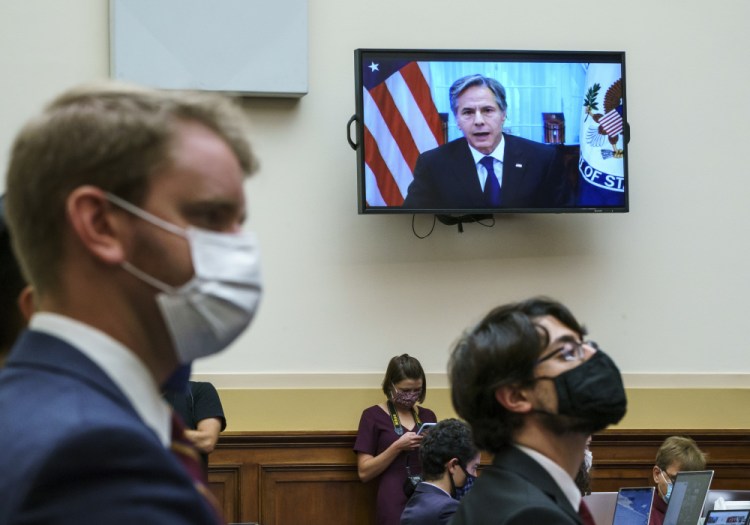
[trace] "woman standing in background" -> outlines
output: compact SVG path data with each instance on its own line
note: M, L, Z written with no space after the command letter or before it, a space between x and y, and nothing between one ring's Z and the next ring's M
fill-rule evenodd
M361 417L354 449L358 456L358 474L363 483L375 479L378 484L376 511L376 525L398 525L407 500L403 487L407 477L407 463L412 475L420 474L418 450L422 437L416 433L422 423L437 421L435 414L430 410L415 404L424 402L427 387L425 373L417 358L404 354L392 358L388 365L382 385L386 400L365 410Z

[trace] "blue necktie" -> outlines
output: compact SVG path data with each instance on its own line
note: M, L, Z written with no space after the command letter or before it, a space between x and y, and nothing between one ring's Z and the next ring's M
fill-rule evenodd
M484 192L485 202L488 207L500 207L500 188L494 169L494 159L489 156L485 156L479 161L487 169L487 178L485 183Z

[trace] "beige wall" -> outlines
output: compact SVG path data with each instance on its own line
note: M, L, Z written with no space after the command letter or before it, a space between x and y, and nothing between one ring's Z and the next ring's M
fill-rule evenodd
M750 363L746 355L746 298L750 296L747 274L750 179L745 142L750 114L747 98L750 3L745 0L725 0L715 10L696 0L601 2L538 0L511 3L492 0L469 0L460 4L439 0L309 0L310 93L300 100L250 99L244 103L254 123L252 140L263 163L259 175L246 185L251 212L249 226L258 231L262 243L267 294L253 327L226 353L196 365L198 374L216 381L231 408L230 430L285 428L297 421L300 428L354 428L363 404L371 402L389 357L406 351L418 357L429 373L442 378L450 345L460 331L498 303L542 293L564 300L589 327L592 335L620 364L632 397L627 425L702 428L723 424L706 410L690 410L695 403L723 407L730 420L745 409ZM344 140L345 123L354 111L353 50L358 47L626 50L629 113L632 135L630 150L631 213L618 215L502 216L493 229L470 224L463 234L440 224L425 241L412 236L410 216L356 216L355 155ZM0 167L6 164L9 144L18 127L55 93L72 84L108 75L108 12L105 0L27 0L5 3L0 10ZM329 411L324 425L314 412L336 401L349 409ZM446 391L427 403L449 413ZM273 408L261 423L256 417L265 406ZM725 426L750 428L741 418Z

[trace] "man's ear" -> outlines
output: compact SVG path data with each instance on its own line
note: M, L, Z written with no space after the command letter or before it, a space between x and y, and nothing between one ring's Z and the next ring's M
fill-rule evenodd
M656 484L658 484L661 480L660 472L661 472L660 468L656 465L655 464L652 470L653 479Z
M453 473L455 468L457 468L459 463L458 458L453 457L445 465L446 469L450 472Z
M102 190L94 186L86 185L77 188L71 192L66 201L66 212L74 234L78 239L83 247L97 259L107 264L119 264L125 259L125 255L122 242L117 214L113 213L112 207Z
M532 404L527 394L527 389L523 388L518 385L504 385L499 387L495 391L495 397L498 403L510 412L519 413L528 413L533 409Z
M18 306L25 321L27 323L35 310L33 286L29 285L26 285L19 295L17 301Z

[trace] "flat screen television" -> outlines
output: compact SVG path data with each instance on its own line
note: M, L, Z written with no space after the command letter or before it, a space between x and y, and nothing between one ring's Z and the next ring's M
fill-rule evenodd
M498 213L628 212L628 126L624 51L528 51L356 49L355 54L356 113L349 122L348 141L357 152L358 206L359 214L398 213L426 213L449 216L485 216Z

